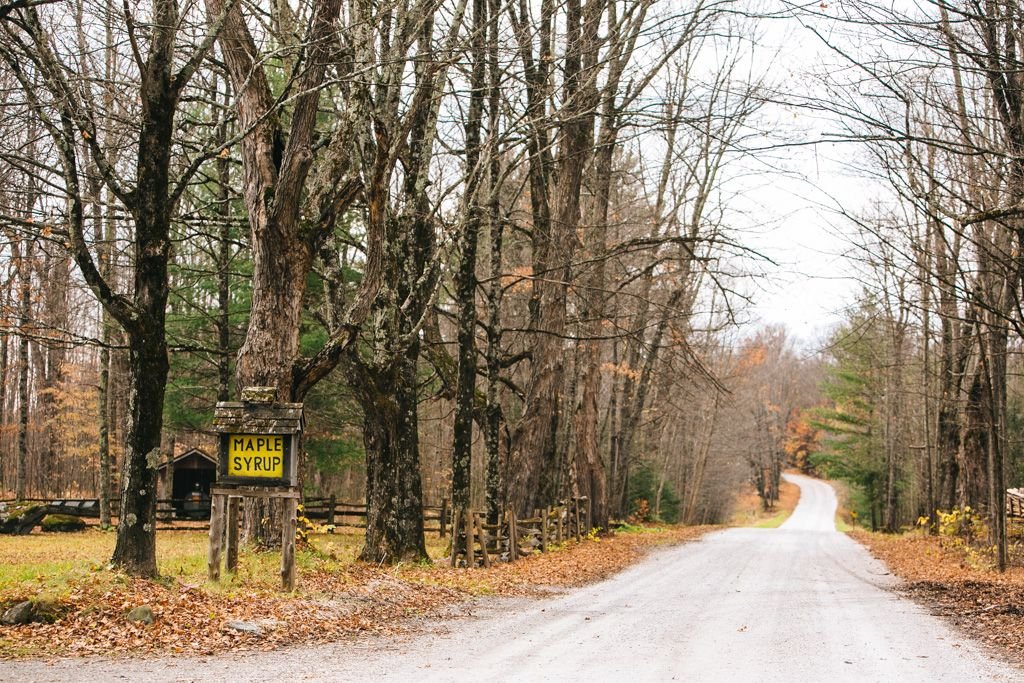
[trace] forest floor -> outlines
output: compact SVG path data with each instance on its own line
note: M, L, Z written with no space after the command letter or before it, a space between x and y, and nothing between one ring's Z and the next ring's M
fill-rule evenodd
M27 599L51 622L0 627L0 659L88 655L212 654L217 652L274 649L283 645L327 642L358 633L393 634L415 629L417 618L436 617L481 595L526 596L547 593L600 580L636 562L652 548L694 540L717 527L630 527L605 537L572 542L514 563L497 563L489 569L465 570L428 562L385 567L353 561L362 541L359 531L313 536L309 547L297 552L298 588L292 595L278 591L279 552L240 554L238 571L217 585L206 580L207 533L199 531L158 531L158 550L161 578L155 581L133 579L109 569L105 564L113 548L114 534L93 530L72 534L34 534L27 536L0 536L0 611ZM156 618L149 626L126 620L127 612L140 605L150 606ZM434 558L445 554L444 539L428 538L428 551ZM260 633L241 632L236 621Z
M933 614L946 618L966 633L992 647L1016 664L1024 664L1024 545L1017 543L1012 546L1010 568L1001 575L993 566L991 549L972 547L950 537L930 536L917 531L896 535L877 533L857 529L850 532L852 537L869 548L873 555L884 562L893 573L904 581L898 590L927 607ZM1015 536L1020 539L1020 529L1015 529Z

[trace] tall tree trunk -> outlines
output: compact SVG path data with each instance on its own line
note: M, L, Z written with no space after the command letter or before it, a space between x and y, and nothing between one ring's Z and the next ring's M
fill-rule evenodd
M468 116L465 126L466 153L465 170L466 175L464 220L456 281L458 364L453 432L452 473L452 507L457 519L471 507L471 475L473 419L476 408L476 289L477 285L476 266L478 237L484 216L482 203L484 168L481 158L481 132L484 109L486 66L485 44L487 24L487 0L473 0L470 94ZM460 529L453 532L453 557L466 551L467 537Z
M339 207L319 212L324 221L308 226L301 219L306 184L314 159L314 139L321 88L334 45L333 35L342 0L319 0L312 8L305 40L303 70L296 76L294 105L286 129L241 4L218 0L205 1L210 23L223 16L223 24L218 39L236 98L239 128L250 132L242 139L243 193L249 221L252 264L252 298L249 325L235 365L236 391L249 386L275 387L278 402L301 401L313 384L333 368L336 360L322 368L314 380L299 372L299 339L307 280L316 252L332 228ZM272 499L248 499L243 516L243 540L267 547L280 541L281 506ZM332 186L320 189L329 194L335 186L345 196L354 192L340 176L324 180ZM299 452L298 472L302 472L304 455Z
M1007 368L1008 330L1004 320L996 320L989 334L985 352L988 358L989 388L988 406L990 412L991 434L988 445L990 539L996 550L996 562L998 571L1006 571L1008 560L1006 525L1006 458L1008 442L1006 425L1007 409L1007 393L1006 386Z
M230 158L220 157L217 163L217 214L221 220L218 231L217 256L216 260L217 272L217 299L218 303L216 323L217 335L217 345L218 401L229 401L231 396L231 325L230 320L231 288L231 264L232 260L231 239ZM218 141L222 146L227 143L229 124L226 120L218 124ZM230 100L230 81L227 81L225 99ZM218 95L216 86L213 95L215 99Z
M43 362L37 365L40 390L40 404L45 432L45 452L42 473L41 492L45 495L62 496L64 492L53 487L60 478L58 474L61 463L62 449L60 439L61 430L59 422L57 395L64 381L66 351L59 340L44 342L40 345ZM44 324L58 334L68 327L68 284L70 280L70 263L65 254L51 255L44 250L44 257L35 265L42 268L39 278L42 283Z
M531 313L536 340L532 348L531 373L522 419L517 429L515 443L517 461L525 464L516 492L522 510L554 503L558 495L560 414L563 391L566 324L566 301L572 261L579 242L576 232L580 221L580 194L584 172L593 152L593 133L598 97L596 82L596 54L600 40L598 31L605 4L598 0L583 7L579 0L569 0L566 4L566 26L563 87L562 126L558 137L557 182L549 204L553 208L548 219L547 187L547 157L542 147L531 154L531 197L534 204L533 248L534 272ZM534 133L533 145L547 137L542 127ZM553 15L542 16L542 35ZM542 39L541 63L545 61L547 46ZM538 84L547 79L538 74Z
M8 393L7 389L9 376L9 358L10 336L3 333L0 337L0 433L6 433L8 418ZM7 450L0 441L0 492L6 492L9 479L6 476L6 468L8 464ZM4 296L0 305L6 306L7 293L5 290L0 296Z
M350 366L351 380L364 411L364 442L367 466L367 526L364 546L359 559L375 563L394 563L402 561L417 561L427 557L423 530L421 477L419 467L416 365L417 349L410 349L401 362L383 372Z
M501 209L500 192L501 157L499 148L501 93L501 75L498 50L500 26L500 0L488 0L490 8L489 35L487 48L488 70L488 157L489 193L487 214L489 259L489 282L487 300L487 345L485 351L486 377L486 414L483 432L486 455L486 496L488 519L490 523L497 523L506 506L505 483L506 479L502 464L502 445L503 413L499 397L502 334L501 307L503 289L501 279L503 255L504 225Z
M30 262L33 252L32 242L24 242L20 245L21 253L16 256L17 262L19 289L18 322L20 331L18 359L18 402L19 408L17 434L15 483L15 497L20 500L27 496L28 488L27 482L28 450L29 398L30 344L28 333L31 313L31 273Z
M97 398L98 429L99 503L100 527L105 530L111 526L111 476L109 415L110 417L110 352L107 345L111 339L106 325L103 331L103 344L99 356L99 376Z
M160 450L162 423L162 411L153 411L151 406L162 406L169 366L166 345L161 334L147 340L134 340L129 352L128 401L129 423L126 435L126 450L121 472L120 516L117 531L117 538L112 562L132 575L153 576L157 575L155 540L156 508L156 473L160 463Z

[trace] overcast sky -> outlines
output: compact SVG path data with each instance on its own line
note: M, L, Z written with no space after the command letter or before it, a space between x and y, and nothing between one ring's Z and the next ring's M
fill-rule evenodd
M793 132L788 135L801 145L771 152L774 161L765 163L761 182L747 193L751 223L749 244L777 264L765 264L765 275L754 294L755 304L749 313L762 324L783 324L807 349L824 339L842 318L843 310L854 302L860 290L849 259L851 223L840 215L839 208L855 213L877 198L881 188L852 172L848 163L862 154L855 143L824 142L806 145L838 130L836 122L821 118L811 119L801 109L771 105L771 114L781 125L792 124ZM772 71L782 92L804 92L815 85L810 73L834 57L815 37L792 21L769 22L761 39L774 60Z

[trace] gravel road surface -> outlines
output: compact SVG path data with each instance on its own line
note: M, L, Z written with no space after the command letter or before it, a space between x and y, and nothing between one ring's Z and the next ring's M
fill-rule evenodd
M830 486L809 478L786 475L801 488L801 500L793 516L779 529L734 529L712 534L700 541L653 554L642 563L606 581L548 599L486 602L476 616L426 627L426 632L415 637L374 639L254 655L115 661L96 659L0 663L0 680L263 681L629 681L830 681L1024 681L1024 672L996 661L920 607L888 590L895 581L862 547L834 529L835 495Z

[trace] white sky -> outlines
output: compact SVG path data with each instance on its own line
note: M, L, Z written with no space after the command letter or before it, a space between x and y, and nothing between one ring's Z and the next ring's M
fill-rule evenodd
M795 146L770 152L775 161L765 161L760 184L743 193L754 230L746 243L776 263L764 265L764 277L753 294L755 302L749 313L757 323L785 325L799 344L809 350L817 346L841 320L843 309L853 304L861 288L853 276L852 264L844 257L851 249L847 235L853 227L836 212L839 207L854 214L881 191L849 170L846 164L860 153L855 144L822 143L813 145ZM776 53L770 75L783 92L801 93L814 86L807 73L833 58L811 34L798 26L795 21L778 21L767 24L762 40L768 54ZM783 126L793 125L796 139L804 143L821 140L824 133L837 131L835 122L810 118L806 112L771 104L770 114Z

